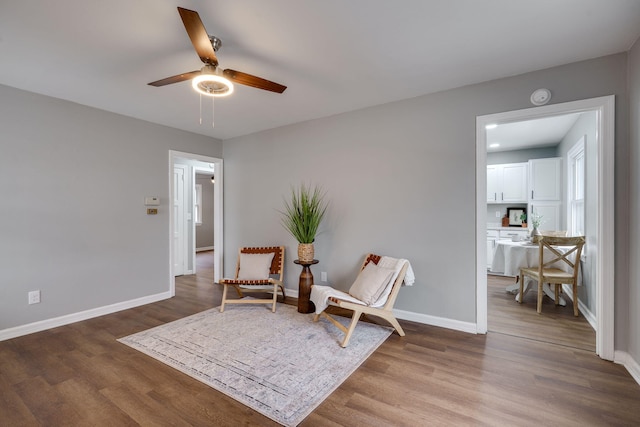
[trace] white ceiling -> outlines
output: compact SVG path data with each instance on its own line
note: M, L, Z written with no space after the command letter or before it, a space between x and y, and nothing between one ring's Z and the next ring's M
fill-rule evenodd
M0 4L0 84L10 86L221 139L480 82L628 50L640 34L640 0L408 0L400 1L378 0L218 0L202 1L114 0L103 1L69 0L3 0ZM203 120L199 125L199 98L187 81L158 89L146 83L202 67L193 49L175 7L179 6L198 11L209 33L223 39L217 55L222 68L232 68L289 86L281 95L239 85L230 97L215 100L215 128L211 127L211 99L203 100Z
M486 131L487 148L489 152L507 151L534 148L557 146L562 140L573 126L582 113L574 113L569 114L511 123L501 124L494 128L488 129ZM498 144L498 147L492 147L492 144Z

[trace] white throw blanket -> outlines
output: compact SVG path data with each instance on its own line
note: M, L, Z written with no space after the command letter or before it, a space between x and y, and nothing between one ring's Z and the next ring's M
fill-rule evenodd
M385 304L400 271L406 262L408 265L403 283L403 285L412 286L415 281L415 276L409 261L405 259L400 259L384 256L383 255L377 265L381 267L390 268L395 270L384 291L375 303L371 304L372 307L380 307ZM314 285L311 290L310 300L313 302L316 308L315 313L319 314L323 311L330 305L328 297L332 297L362 305L366 305L361 301L353 297L347 293L333 288L329 286Z

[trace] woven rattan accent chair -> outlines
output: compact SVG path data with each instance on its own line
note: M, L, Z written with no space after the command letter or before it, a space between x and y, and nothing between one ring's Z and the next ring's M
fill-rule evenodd
M234 279L224 278L218 283L223 286L222 301L219 312L223 312L226 304L272 304L272 312L276 311L277 298L280 290L284 299L286 297L283 282L284 246L276 246L272 247L241 247L239 251ZM243 291L247 293L254 292L273 292L273 297L269 299L244 299ZM240 299L228 299L227 294L229 286L234 287Z
M321 316L325 317L345 334L341 347L346 347L362 314L383 318L392 325L400 336L406 335L393 313L393 309L398 293L410 267L409 261L403 260L398 260L397 267L388 277L387 284L376 299L370 304L356 298L352 295L326 286L319 286L312 288L312 300L317 299L316 291L321 288L328 290L330 295L327 302L329 306L336 306L353 312L350 324L347 328L326 312L326 309L316 313L313 320L317 322ZM370 263L378 265L383 257L369 253L365 258L360 270L361 275L366 266ZM410 276L413 277L413 271Z
M579 316L577 287L581 253L585 242L584 237L560 237L542 236L538 242L539 248L539 261L537 267L521 268L519 280L520 284L518 302L522 304L525 277L530 277L538 282L537 307L537 312L542 313L543 284L548 283L555 286L555 305L559 304L559 293L563 283L572 285L574 315ZM557 263L568 265L568 271L552 266ZM562 249L553 247L559 245Z

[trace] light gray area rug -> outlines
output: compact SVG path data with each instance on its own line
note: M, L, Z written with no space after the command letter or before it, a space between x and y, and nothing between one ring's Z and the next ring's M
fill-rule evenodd
M347 348L341 348L342 333L333 325L324 319L314 324L312 314L299 314L294 306L278 304L276 314L264 305L249 305L229 306L222 314L215 308L145 331L122 338L118 340L224 393L283 425L294 426L298 424L347 378L391 333L393 329L362 322L358 323ZM350 319L340 319L346 324Z

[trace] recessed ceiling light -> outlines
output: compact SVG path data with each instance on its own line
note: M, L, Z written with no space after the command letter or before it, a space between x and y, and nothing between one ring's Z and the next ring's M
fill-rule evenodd
M489 145L489 148L496 148L500 146L500 144L498 143L493 143Z
M494 123L495 124L489 124L484 127L488 130L493 129L495 129L498 125Z

